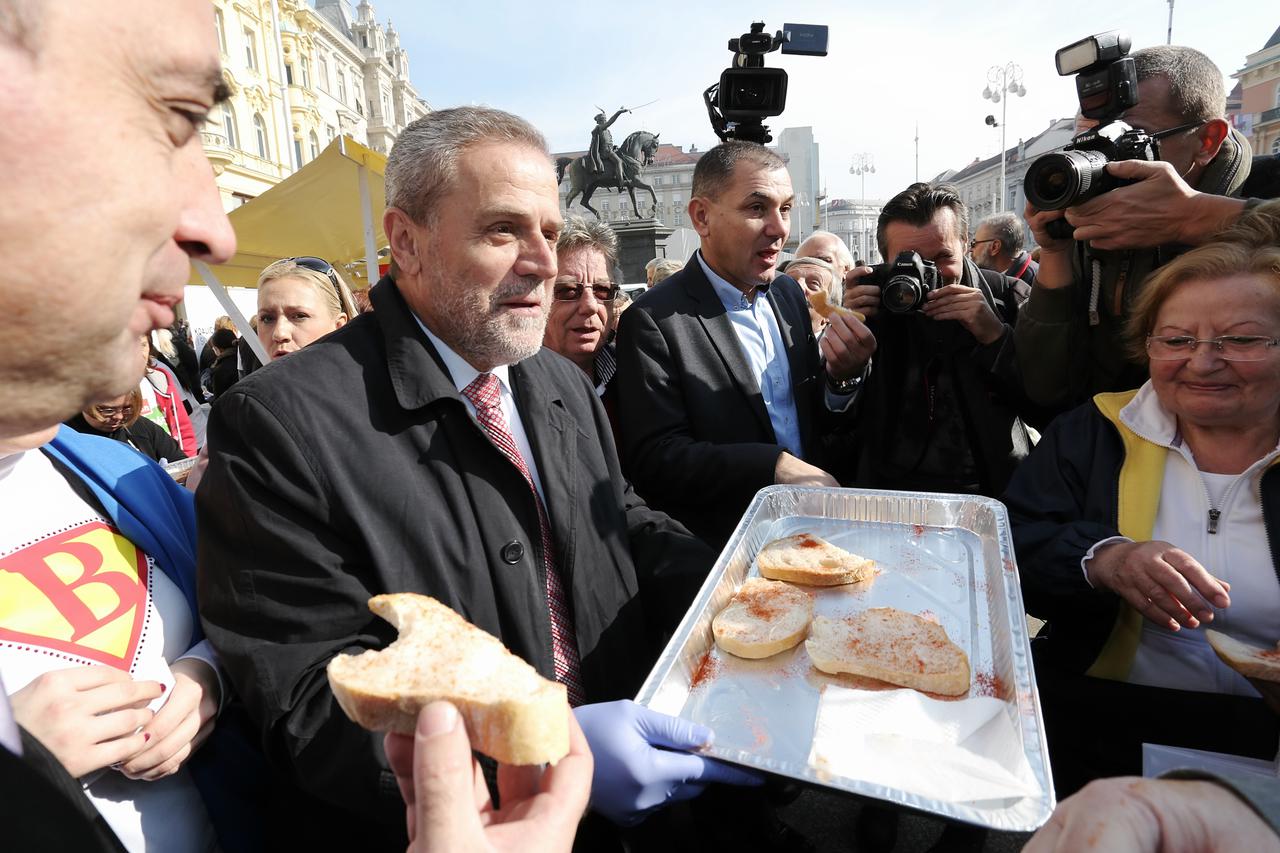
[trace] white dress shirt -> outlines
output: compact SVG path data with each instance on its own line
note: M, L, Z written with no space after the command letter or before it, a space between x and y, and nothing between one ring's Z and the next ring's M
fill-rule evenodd
M535 487L545 506L546 500L534 456L510 387L508 365L500 365L488 371L499 379L501 407L507 426L530 473ZM451 378L460 394L481 372L455 352L414 315L416 320L440 355ZM462 399L473 419L476 415L475 405L463 394Z

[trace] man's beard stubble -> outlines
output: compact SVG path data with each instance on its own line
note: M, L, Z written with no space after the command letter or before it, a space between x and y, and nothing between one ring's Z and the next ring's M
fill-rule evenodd
M437 288L438 319L447 326L440 335L452 349L474 366L488 370L501 365L513 364L532 356L541 348L550 307L544 292L539 316L532 318L513 316L497 304L503 300L527 295L545 284L539 278L524 278L502 285L486 299L458 276Z

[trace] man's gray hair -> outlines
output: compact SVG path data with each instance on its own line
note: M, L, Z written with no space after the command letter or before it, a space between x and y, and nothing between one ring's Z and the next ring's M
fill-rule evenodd
M1164 77L1168 80L1171 106L1186 122L1203 122L1226 117L1226 93L1223 76L1220 70L1204 53L1189 47L1164 45L1145 48L1133 53L1139 82L1154 77Z
M578 215L571 215L566 218L564 226L557 240L555 248L557 255L567 252L588 249L594 249L600 252L604 257L611 276L615 275L614 270L617 264L619 252L618 238L612 228L605 223L595 220L590 220Z
M752 163L766 170L786 169L785 161L774 151L756 143L737 140L732 140L716 146L706 152L699 158L693 174L691 196L717 199L729 182L737 164L744 161Z
M834 241L835 247L834 253L838 262L848 268L852 268L854 264L854 259L844 240L834 233L829 231L820 229L812 232L803 240L802 246L815 238L829 238Z
M516 143L547 154L547 144L541 133L524 119L503 111L483 106L467 106L435 111L409 124L398 136L388 157L385 173L386 205L404 211L414 223L427 224L435 218L440 200L448 192L456 176L458 158L468 147L488 143Z
M1001 251L1012 256L1018 254L1024 247L1024 227L1022 221L1016 214L1009 212L1002 212L987 217L980 222L975 234L984 227L990 230L990 238L999 240L1001 244Z

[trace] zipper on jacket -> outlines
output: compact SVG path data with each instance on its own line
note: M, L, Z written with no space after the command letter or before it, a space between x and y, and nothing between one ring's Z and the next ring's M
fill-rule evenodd
M1221 511L1213 508L1210 508L1208 512L1208 526L1207 530L1208 534L1216 534L1218 531L1218 523L1221 515Z

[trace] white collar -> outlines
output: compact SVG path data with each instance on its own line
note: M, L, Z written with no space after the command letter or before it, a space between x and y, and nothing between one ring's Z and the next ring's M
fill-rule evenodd
M434 333L427 326L417 315L413 314L415 320L433 345L441 357L456 389L461 393L481 372L459 355ZM496 376L507 393L511 393L508 374L509 365L498 365L488 372Z

